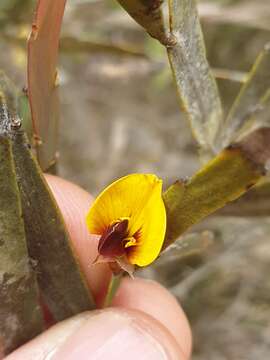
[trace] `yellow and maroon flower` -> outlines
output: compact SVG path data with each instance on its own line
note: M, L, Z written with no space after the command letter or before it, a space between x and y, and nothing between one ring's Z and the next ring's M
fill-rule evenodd
M162 197L162 181L152 174L131 174L116 181L107 187L97 198L91 208L87 216L87 223L90 233L100 235L98 247L98 251L103 260L119 262L120 266L124 263L132 265L145 266L153 262L159 255L164 240L166 228L166 212Z

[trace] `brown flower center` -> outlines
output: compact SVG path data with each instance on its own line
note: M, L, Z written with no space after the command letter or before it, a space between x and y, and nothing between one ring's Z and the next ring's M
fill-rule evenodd
M108 227L99 240L98 249L99 254L108 257L118 257L124 255L126 251L125 246L125 238L128 242L128 235L127 231L128 227L128 218L123 220L119 220L113 224Z

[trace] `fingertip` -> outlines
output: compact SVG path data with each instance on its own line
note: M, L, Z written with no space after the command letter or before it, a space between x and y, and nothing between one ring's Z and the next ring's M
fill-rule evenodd
M133 309L141 311L149 315L157 320L165 326L175 338L184 353L188 358L190 356L192 345L192 337L190 327L186 316L173 295L162 286L156 282L139 278L132 279L127 277L122 282L112 303L113 306L120 307L124 307L129 309Z
M104 296L110 277L110 270L106 264L100 264L92 265L97 255L97 237L90 235L87 229L86 222L86 216L93 201L93 197L87 192L78 186L56 176L50 175L46 175L45 177L59 207L63 216L67 229L69 233L80 264L97 303L99 303Z
M51 360L84 360L92 358L94 359L129 360L145 359L152 360L187 360L187 358L182 352L179 346L175 340L163 325L149 315L136 310L118 309L110 308L106 310L90 312L84 313L58 324L10 355L6 360L18 360L20 359L29 360L33 359L38 360L50 359Z

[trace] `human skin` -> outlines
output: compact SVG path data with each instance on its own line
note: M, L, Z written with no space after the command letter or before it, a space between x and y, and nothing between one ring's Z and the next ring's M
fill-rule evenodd
M83 313L55 325L5 358L4 360L102 360L106 359L115 360L147 360L189 360L191 351L191 332L185 315L174 297L164 288L155 282L141 279L124 278L110 308ZM89 234L86 227L85 218L93 199L86 191L73 184L55 176L47 175L46 178L60 208L83 270L97 303L101 306L110 276L110 272L106 264L91 265L96 257L98 238Z

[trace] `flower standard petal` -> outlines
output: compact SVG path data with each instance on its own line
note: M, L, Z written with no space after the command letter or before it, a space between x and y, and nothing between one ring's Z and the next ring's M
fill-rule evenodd
M152 194L140 215L140 217L136 222L141 224L139 235L137 241L137 245L129 248L127 256L130 263L140 266L146 266L153 262L158 256L161 250L165 236L166 228L166 211L162 197L162 182L160 181L153 190Z
M111 184L101 192L94 202L87 216L87 223L89 231L93 234L102 235L102 234L106 228L118 219L126 217L136 219L141 213L152 192L153 188L160 180L155 175L149 174L132 174L121 178Z
M132 264L142 266L148 265L158 256L165 236L166 224L166 213L164 204L162 198L162 181L152 174L131 174L116 181L109 186L98 196L89 212L87 216L87 222L88 228L91 233L101 235L104 242L104 234L108 233L108 228L111 232L109 237L106 235L106 246L109 246L108 242L111 238L119 248L116 253L121 253L121 245L125 252L127 260ZM113 232L118 228L113 225L122 221L128 218L128 226L125 238L121 237L117 244L117 235Z

